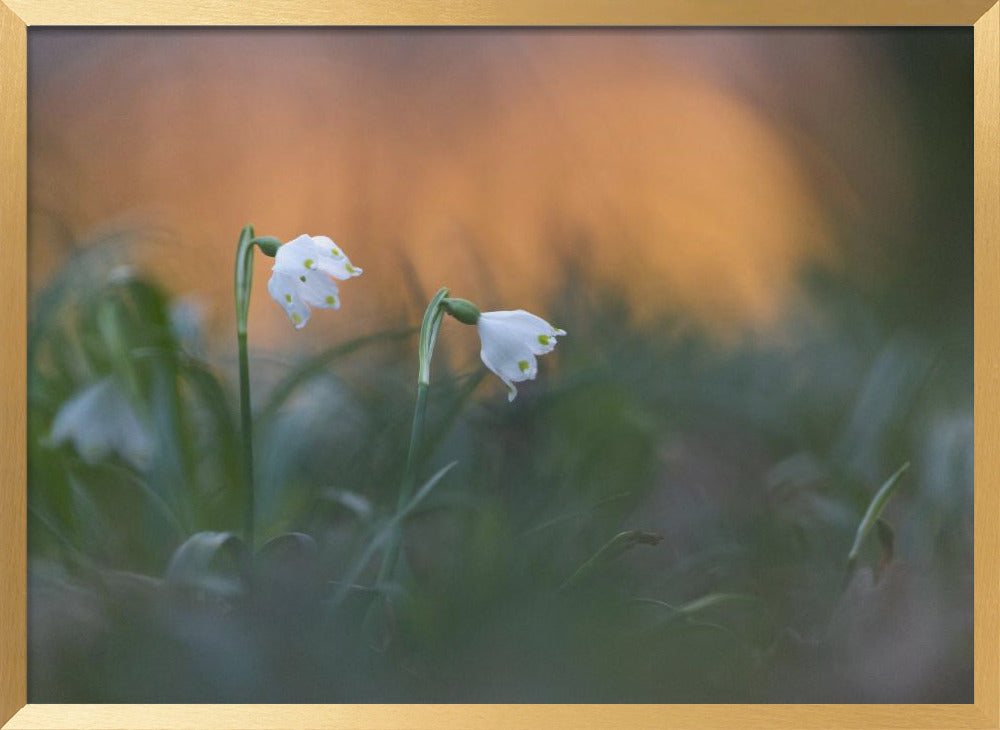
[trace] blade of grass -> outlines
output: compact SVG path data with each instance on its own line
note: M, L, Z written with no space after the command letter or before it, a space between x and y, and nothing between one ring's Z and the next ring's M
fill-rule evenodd
M522 537L528 536L545 530L567 521L587 516L606 505L630 496L633 492L629 491L611 495L589 506L562 514L542 522L526 529L519 535Z
M123 467L108 462L100 467L134 485L148 500L165 522L171 526L180 537L188 535L190 531L180 515L166 499L142 477ZM71 456L68 460L68 470L70 474L83 467L85 463L80 459Z
M428 479L407 504L397 514L393 521L398 523L415 510L418 505L424 500L443 478L450 471L457 465L458 461L452 461L441 469Z
M559 590L565 590L579 584L592 574L598 568L612 562L625 553L638 545L657 545L663 540L663 536L653 533L634 530L621 532L613 538L584 563L561 585Z
M391 342L404 339L416 333L419 329L411 327L405 329L380 332L355 338L339 344L315 355L303 362L278 383L271 392L257 419L259 421L271 418L298 387L312 378L322 374L329 365L338 359L351 354L370 345L382 342Z
M679 606L658 599L642 598L632 599L632 603L646 604L659 606L667 609L671 612L667 619L668 621L678 618L691 616L723 604L737 602L758 603L762 602L758 597L747 594L716 592L699 597Z
M358 578L381 547L393 537L404 519L424 500L450 470L454 468L459 462L455 461L448 464L427 480L407 504L382 526L366 547L359 558L345 576L337 582L340 586L331 600L333 606L338 605L357 582ZM374 586L375 591L381 590L381 586Z
M662 628L679 621L688 626L704 628L724 634L750 654L757 657L759 650L750 644L731 628L719 623L698 618L698 614L717 606L735 602L743 602L763 605L763 601L758 597L747 594L717 592L708 594L678 606L656 599L640 598L632 599L632 602L660 606L671 611L667 617L650 628L655 629Z
M73 560L83 567L96 570L96 563L82 551L75 544L55 523L44 511L36 505L29 502L27 509L27 516L33 519L54 537L60 548Z
M910 463L906 462L881 486L871 501L857 529L854 541L847 558L843 586L846 587L856 570L860 552L867 538L875 527L889 500L896 491L900 478L909 467Z

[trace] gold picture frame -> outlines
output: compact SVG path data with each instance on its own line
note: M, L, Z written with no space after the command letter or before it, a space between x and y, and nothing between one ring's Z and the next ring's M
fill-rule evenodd
M339 1L321 0L88 0L0 0L0 242L0 286L6 311L0 319L0 699L0 724L8 728L408 728L577 728L732 727L749 728L1000 728L1000 450L1000 359L993 348L1000 342L1000 4L995 0L595 0L461 0ZM496 25L945 25L974 27L975 121L975 465L975 704L964 705L280 705L77 705L27 704L26 635L26 462L27 32L30 27L67 25Z

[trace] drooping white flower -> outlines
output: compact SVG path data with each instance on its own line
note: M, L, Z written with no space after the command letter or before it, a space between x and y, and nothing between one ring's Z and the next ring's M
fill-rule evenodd
M58 446L69 441L81 457L90 464L96 463L115 453L138 468L145 469L151 461L154 449L154 442L149 426L138 414L121 386L111 375L88 386L74 395L62 405L56 415L47 441L51 446Z
M335 279L345 280L362 274L361 268L353 266L341 248L326 236L302 235L278 247L268 287L269 294L283 308L296 329L301 329L308 322L312 307L335 309L340 307L339 291Z
M508 401L513 401L517 394L515 383L534 379L537 374L537 356L551 352L557 344L556 337L566 335L565 331L554 327L540 317L523 310L483 312L476 323L482 345L480 354L483 363L508 386Z
M168 311L168 322L171 333L178 342L185 350L194 355L200 356L204 353L205 345L205 304L199 297L192 295L175 298L170 304Z

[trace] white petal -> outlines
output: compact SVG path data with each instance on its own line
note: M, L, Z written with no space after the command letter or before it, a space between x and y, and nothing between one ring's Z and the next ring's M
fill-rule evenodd
M528 380L533 380L537 374L537 361L535 356L525 348L514 350L506 348L503 344L494 339L483 341L480 356L486 366L508 384Z
M557 343L556 337L566 335L565 331L554 327L542 318L523 310L499 311L482 313L481 319L486 319L489 326L496 328L502 327L513 335L521 338L535 355L545 354L552 351Z
M118 436L117 451L127 460L141 470L147 469L152 461L154 453L154 443L152 435L145 423L141 421L137 412L122 394L123 407L120 411L120 430Z
M305 326L310 316L310 310L301 295L301 285L305 283L302 279L306 276L305 270L297 275L279 271L276 265L268 282L268 292L275 301L283 308L296 329L300 329Z
M312 236L313 242L319 249L322 256L337 259L346 259L347 257L343 251L333 240L326 236Z
M111 378L107 377L85 388L73 396L60 408L54 420L49 437L49 443L58 446L68 442L85 461L92 464L104 459L111 451L114 423L105 413L105 405L111 397L114 385Z
M502 380L506 386L508 391L508 401L512 402L515 398L518 392L516 387L512 381L505 377L502 371L496 366L491 358L490 352L484 346L480 354L483 362L489 370L490 370Z
M335 281L321 271L311 271L304 274L305 282L299 280L298 291L305 303L310 306L337 310L340 306L339 290Z
M52 445L58 446L68 441L75 441L77 433L86 430L90 415L105 396L110 383L110 378L106 378L87 387L75 394L61 406L54 419L48 439Z
M153 437L128 398L123 388L118 387L116 382L103 405L102 413L98 417L109 425L107 447L140 469L147 468L153 457Z
M107 377L82 390L65 403L55 417L49 438L51 444L60 445L68 441L85 461L93 464L115 452L142 470L147 466L153 454L153 441L147 426L140 418L123 390L112 377Z
M294 275L300 275L303 270L322 270L330 276L343 280L361 275L364 271L352 264L342 249L326 236L311 237L304 234L279 247L275 257L274 269Z
M319 249L310 236L303 234L279 247L275 256L274 270L297 276L306 270L315 269L321 256Z
M345 280L363 274L362 270L352 264L343 249L328 237L324 236L316 236L312 239L320 256L317 267L331 276L341 280Z
M345 257L340 259L322 257L318 259L317 268L330 276L341 280L345 280L362 274L363 270L352 265L350 261Z
M537 360L528 343L524 338L502 326L495 326L481 317L478 326L481 342L481 359L488 368L496 374L511 388L513 383L534 379L537 373Z

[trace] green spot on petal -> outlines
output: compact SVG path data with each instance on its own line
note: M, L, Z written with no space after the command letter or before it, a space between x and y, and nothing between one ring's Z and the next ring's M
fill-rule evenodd
M335 303L335 298L331 295L330 295L325 298L326 305L333 306Z
M529 362L525 360L518 361L518 366L521 371L524 372L528 371L529 367Z
M306 278L305 275L301 275L299 278L301 282L305 283L306 282Z
M538 341L543 345L548 345L550 341L550 336L542 334L543 335L538 335Z
M292 316L292 320L294 324L299 324L301 321L301 316L297 313L293 313Z
M333 256L337 257L340 256L340 252L335 248L331 248L331 252Z
M291 294L286 294L285 293L284 298L287 303L291 303L292 302L292 298Z
M313 259L305 259L304 264L305 268L309 269L313 268L313 267L315 263Z

